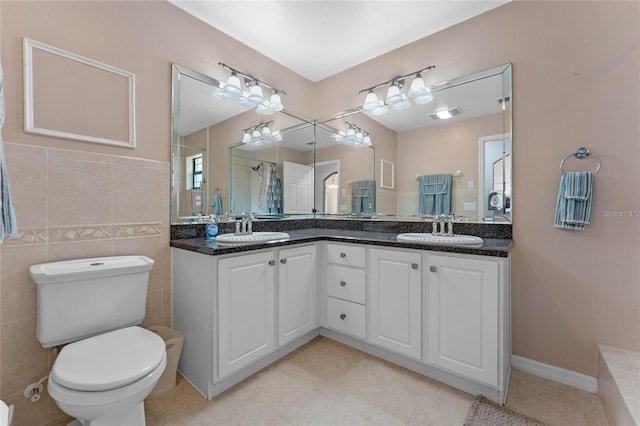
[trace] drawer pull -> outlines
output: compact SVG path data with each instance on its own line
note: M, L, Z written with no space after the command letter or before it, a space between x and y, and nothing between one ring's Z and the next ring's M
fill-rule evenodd
M419 266L417 263L412 263L411 266L412 269L417 270Z
M344 286L342 287L346 286L346 282L344 281L340 281L340 286Z
M340 319L343 320L346 318L346 314L342 313L344 314L340 314Z
M429 272L437 272L437 267L435 266L430 266L429 270L431 271Z
M284 258L280 260L281 265L282 264L286 264L287 262L286 258Z
M275 264L275 260L271 260L267 263L271 266L274 266Z
M340 256L341 258L345 258L347 255L346 253L342 252L341 251Z

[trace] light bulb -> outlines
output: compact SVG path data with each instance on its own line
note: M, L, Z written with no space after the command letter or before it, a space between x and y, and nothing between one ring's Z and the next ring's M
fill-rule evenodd
M401 96L399 87L394 84L389 87L385 101L388 105L392 105L398 103L402 101L402 94Z
M363 105L363 109L369 111L376 109L380 105L376 94L371 90L367 94Z
M282 111L283 107L281 100L281 96L277 92L273 92L270 98L269 105L269 106L272 110L278 112L278 111Z
M239 77L233 72L229 77L224 87L225 91L232 96L240 96L242 93L241 85Z

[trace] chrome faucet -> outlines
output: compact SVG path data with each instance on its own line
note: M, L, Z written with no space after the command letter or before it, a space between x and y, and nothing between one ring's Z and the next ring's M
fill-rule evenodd
M245 217L240 221L236 221L235 224L235 228L234 235L248 235L252 234L252 221Z
M437 236L453 236L453 222L454 216L450 215L439 214L434 217L432 225L432 235Z

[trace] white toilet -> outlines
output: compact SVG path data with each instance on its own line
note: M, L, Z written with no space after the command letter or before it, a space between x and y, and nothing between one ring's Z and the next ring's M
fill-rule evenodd
M157 334L137 326L144 320L149 272L154 261L144 256L120 256L64 261L30 266L30 273L37 286L37 322L36 337L44 348L70 343L63 347L53 365L48 382L49 393L61 410L77 419L72 424L97 426L108 425L145 425L143 401L154 388L166 366L165 342Z

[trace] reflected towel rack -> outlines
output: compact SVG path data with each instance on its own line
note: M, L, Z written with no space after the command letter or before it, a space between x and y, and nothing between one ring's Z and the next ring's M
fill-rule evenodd
M458 170L454 173L452 173L452 177L459 177L463 176L463 172L462 170ZM423 176L419 174L416 174L416 180L419 180L420 176Z
M601 165L601 161L599 157L594 153L589 150L590 149L585 147L581 147L576 149L574 152L569 154L561 161L560 166L561 172L563 175L566 173L564 169L564 165L566 161L572 156L580 160L585 159L591 156L595 158L597 162L597 166L595 172L594 170L594 175L597 174L600 169Z

